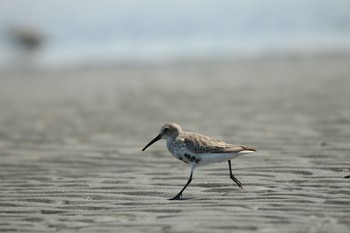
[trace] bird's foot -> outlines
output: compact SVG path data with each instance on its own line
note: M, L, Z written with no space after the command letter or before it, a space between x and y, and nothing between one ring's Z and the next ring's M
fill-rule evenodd
M230 177L238 186L239 187L242 189L243 189L242 184L236 177L232 176Z
M178 200L182 199L181 196L182 198L182 193L178 193L177 195L172 198L168 199L169 200Z

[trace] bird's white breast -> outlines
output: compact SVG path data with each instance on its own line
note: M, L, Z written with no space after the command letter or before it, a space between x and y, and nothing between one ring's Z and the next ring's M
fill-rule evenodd
M185 153L186 149L186 146L183 140L177 139L179 140L167 140L167 147L168 149L171 153L173 155L177 158Z

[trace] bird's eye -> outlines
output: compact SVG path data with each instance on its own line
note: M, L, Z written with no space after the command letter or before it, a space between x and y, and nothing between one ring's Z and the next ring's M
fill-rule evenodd
M163 131L164 133L168 131L170 129L168 128L164 128Z

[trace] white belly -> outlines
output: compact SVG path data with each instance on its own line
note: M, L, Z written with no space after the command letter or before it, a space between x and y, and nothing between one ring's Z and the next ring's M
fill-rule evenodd
M200 159L200 161L199 165L206 165L212 163L216 163L225 162L229 160L234 159L242 155L246 154L255 153L252 151L240 151L242 152L234 153L204 153L199 155Z

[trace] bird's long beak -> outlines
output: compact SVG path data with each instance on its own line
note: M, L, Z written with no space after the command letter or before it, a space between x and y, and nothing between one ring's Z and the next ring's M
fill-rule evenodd
M148 147L157 141L161 139L161 134L158 135L144 147L142 150L143 151Z

